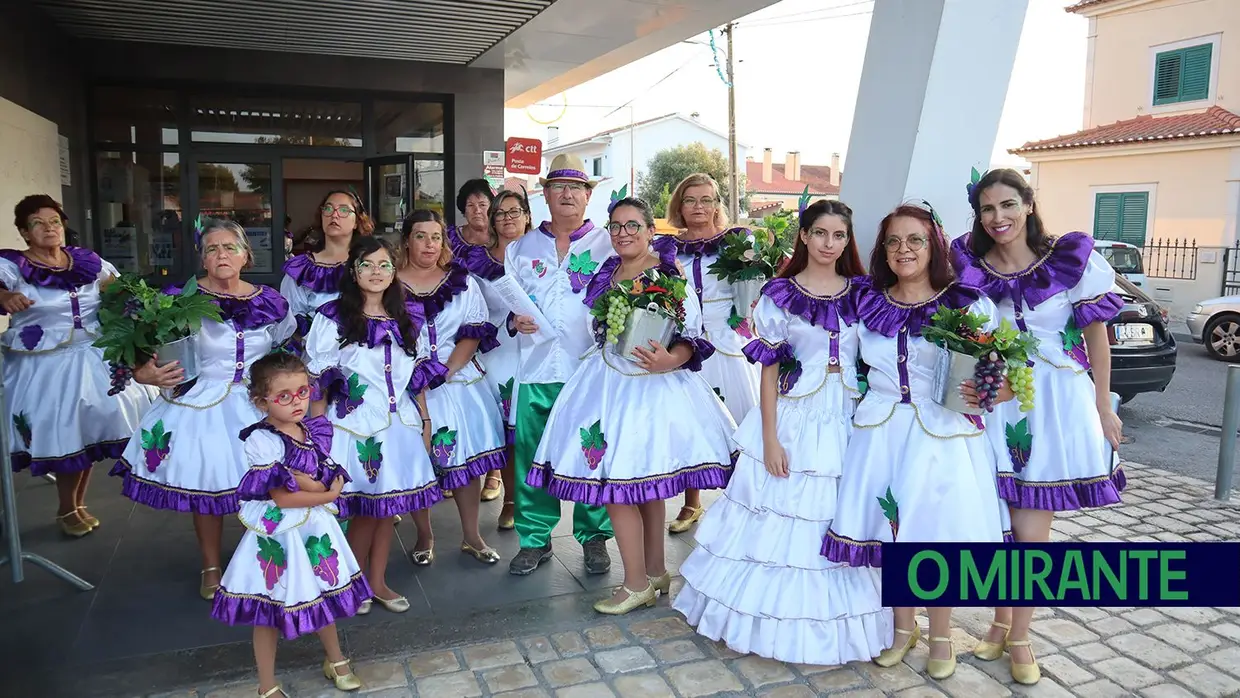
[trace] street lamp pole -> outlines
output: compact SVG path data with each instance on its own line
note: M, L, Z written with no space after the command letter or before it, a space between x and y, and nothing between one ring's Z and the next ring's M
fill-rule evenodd
M734 222L738 220L739 216L738 170L737 153L735 106L734 72L733 65L734 46L733 42L734 32L734 22L729 22L724 30L727 35L727 51L728 113L729 127L728 131L729 151L729 204L730 220Z

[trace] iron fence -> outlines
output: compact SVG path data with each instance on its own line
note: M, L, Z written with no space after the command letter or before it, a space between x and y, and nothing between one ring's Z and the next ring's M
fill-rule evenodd
M1197 280L1198 247L1195 241L1184 239L1155 239L1143 246L1141 254L1145 273L1147 277L1180 280ZM1123 260L1116 259L1111 262L1119 268Z
M1240 294L1240 240L1223 249L1223 269L1221 295L1235 295Z

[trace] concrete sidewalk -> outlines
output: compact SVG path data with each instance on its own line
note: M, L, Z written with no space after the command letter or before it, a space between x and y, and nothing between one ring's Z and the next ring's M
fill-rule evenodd
M886 670L867 662L838 667L796 666L738 654L695 634L661 599L658 608L613 619L602 618L576 630L453 647L407 656L394 647L389 657L356 657L356 669L367 683L366 695L387 698L474 697L539 698L751 696L802 698L821 695L875 698L879 696L981 698L1028 696L1099 698L1138 696L1145 698L1240 696L1240 608L1101 608L1039 609L1033 628L1034 649L1043 670L1043 681L1031 688L1012 683L1006 658L987 663L972 658L971 649L988 628L989 609L958 609L954 615L956 649L961 660L955 675L940 683L925 676L927 650L924 642L910 652L904 664ZM1056 519L1054 539L1088 541L1211 541L1240 539L1240 502L1217 503L1207 482L1127 462L1129 488L1120 507L1065 515ZM290 697L340 696L314 668L281 665L281 676ZM248 698L256 695L254 680L156 694L161 697ZM918 621L927 630L924 614Z

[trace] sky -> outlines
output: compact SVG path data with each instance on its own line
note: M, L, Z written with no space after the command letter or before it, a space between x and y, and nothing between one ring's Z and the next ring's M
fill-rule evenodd
M761 11L738 19L734 41L738 139L756 160L768 146L778 162L788 150L800 151L803 164L829 165L832 153L840 153L844 166L874 1L840 0L784 0ZM505 135L545 138L547 123L554 120L563 142L672 112L699 113L704 124L727 133L727 89L708 45L680 43L524 109L505 109ZM1028 141L1074 132L1082 127L1088 19L1063 11L1069 0L1030 0L992 158L992 165L1023 165L1023 160L1006 152ZM726 40L716 32L715 40L721 52ZM710 44L708 33L690 40Z

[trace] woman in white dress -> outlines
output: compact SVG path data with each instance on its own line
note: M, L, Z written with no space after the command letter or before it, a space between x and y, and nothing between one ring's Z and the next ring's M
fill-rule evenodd
M351 244L357 237L371 234L374 226L360 202L352 192L334 189L326 195L316 210L320 222L307 233L307 251L288 258L283 267L284 277L280 286L281 293L289 301L290 309L297 321L297 330L288 348L299 356L304 354L304 342L316 309L325 303L338 297L340 280L346 271L346 262Z
M238 512L237 486L247 469L239 432L262 417L247 395L246 384L250 365L287 341L295 329L295 320L288 310L288 303L275 289L242 281L241 272L252 265L253 258L244 229L231 220L207 220L197 243L207 275L198 281L198 290L219 307L222 321L204 320L199 335L199 377L183 384L184 370L175 362L157 368L153 360L133 373L136 381L165 388L157 402L147 412L110 474L123 477L122 495L151 508L192 513L203 564L199 594L210 601L219 585L223 516Z
M1110 404L1110 347L1106 324L1124 305L1113 291L1114 270L1093 248L1093 237L1077 231L1054 238L1047 236L1035 206L1033 191L1018 172L1001 169L987 172L969 192L975 220L971 235L955 240L953 260L962 283L979 288L998 306L998 316L1035 335L1040 342L1033 360L1034 391L1032 411L1022 412L1015 401L1004 404L985 416L987 431L1000 457L1000 495L1010 504L1013 534L1017 542L1049 542L1053 513L1118 504L1126 481L1122 468L1112 470L1110 454L1120 443L1122 423ZM1034 684L1041 675L1027 638L1034 608L997 608L991 629L973 653L983 660L995 660L1010 648L1011 676L1020 684Z
M27 246L26 250L0 249L0 314L10 315L9 327L0 337L4 358L4 422L8 428L13 471L28 469L36 476L55 474L59 503L55 521L64 535L79 539L101 524L86 508L85 497L94 463L119 457L151 402L151 394L140 385L128 385L117 392L100 349L91 346L99 335L98 311L101 289L118 274L116 268L89 249L65 245L66 215L58 202L46 195L25 196L14 208L14 223Z
M373 594L339 526L335 501L350 476L330 458L333 428L325 416L309 417L311 388L304 363L290 352L277 352L258 360L251 368L250 398L267 417L239 432L249 470L236 488L241 505L238 517L247 530L231 558L213 602L212 618L227 625L252 625L254 653L258 670L260 698L286 696L274 678L279 637L289 640L316 632L326 652L322 673L338 690L353 691L363 687L341 650L335 621L355 615Z
M501 490L506 497L499 515L498 528L505 531L514 528L513 437L512 423L519 349L516 332L509 321L510 310L491 284L505 275L503 262L507 247L531 230L532 224L528 201L521 192L504 190L496 195L490 209L491 241L489 246L468 245L461 248L460 264L470 271L479 283L487 305L491 324L496 327L499 345L479 357L485 373L485 379L499 405L504 426L506 457L505 464L499 473L502 478L502 490L495 471L486 475L481 500L490 502Z
M702 375L718 395L736 422L741 422L758 403L759 372L757 366L748 362L741 351L754 335L748 315L749 309L736 307L730 283L709 272L709 267L716 261L724 236L741 228L727 228L728 218L718 184L709 174L695 173L682 180L671 194L668 206L668 223L682 230L676 238L677 257L702 308L705 338L715 347L715 353L703 364ZM667 526L670 533L683 533L702 517L704 511L698 489L687 489L684 494L684 503L677 517Z
M939 307L968 308L994 319L994 306L975 291L953 281L946 240L928 209L904 204L883 219L870 264L872 289L862 295L859 305L861 358L868 367L868 388L854 416L854 433L846 451L835 516L822 545L822 554L834 562L848 563L852 574L877 580L882 564L882 542L1004 542L1006 511L997 494L994 453L984 435L982 421L940 406L931 397L939 348L922 339L921 332ZM952 608L929 608L930 625L928 675L944 679L954 672L957 663L950 639ZM885 667L897 665L921 637L912 608L895 608L893 646L881 652L874 662ZM998 400L1010 400L1013 393L1004 386Z
M617 615L655 604L658 592L669 593L671 578L664 559L665 500L689 488L718 489L726 486L735 460L729 442L736 423L698 372L714 348L703 338L701 312L694 293L689 292L683 304L683 329L666 348L652 341L649 349L637 346L631 358L617 354L616 345L606 341L602 328L593 328L598 343L557 397L527 478L528 485L545 488L555 498L596 506L605 505L613 525L624 568L624 584L609 598L598 601L593 607L600 613ZM685 278L670 247L657 254L651 246L655 225L650 207L641 199L625 198L614 203L607 228L616 254L605 260L590 280L583 303L591 308L616 282L644 278L648 271Z
M761 402L742 422L734 438L741 455L726 491L703 520L695 535L697 547L679 569L686 582L673 604L700 633L742 654L755 654L780 661L826 666L873 658L887 645L892 614L882 606L878 579L849 573L845 564L829 562L818 553L834 513L838 482L857 398L858 299L868 284L853 235L851 210L839 201L819 201L802 211L793 257L778 278L767 283L753 315L756 337L744 347L745 355L761 368Z
M417 376L417 328L407 309L403 291L395 279L397 255L389 242L377 237L360 237L352 246L339 298L319 307L306 342L307 368L318 384L321 398L313 408L316 414L326 413L333 425L332 458L346 468L351 479L336 502L342 517L350 519L347 538L374 591L374 600L394 614L409 610L408 599L392 590L385 581L396 515L427 509L442 499L428 453L431 426L423 396L425 381ZM368 614L372 605L367 601L358 612Z
M481 537L478 520L482 476L500 469L506 462L502 420L496 400L475 357L498 346L496 327L490 323L487 305L478 281L463 267L452 263L452 254L445 244L443 222L433 210L418 210L405 219L402 232L405 248L405 265L399 273L400 281L422 322L419 335L419 375L427 378L419 387L426 389L426 401L432 429L431 457L441 490L452 491L462 524L463 540L459 550L486 564L495 564L501 558ZM429 509L413 514L419 535L410 559L417 565L425 566L434 561L433 538Z

